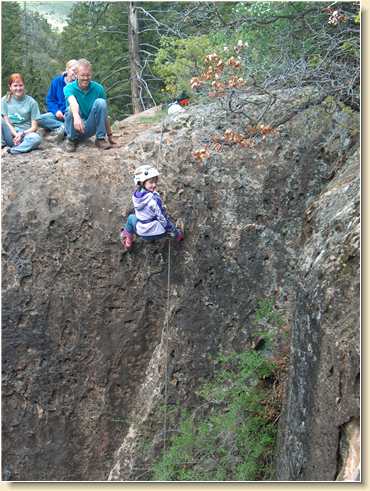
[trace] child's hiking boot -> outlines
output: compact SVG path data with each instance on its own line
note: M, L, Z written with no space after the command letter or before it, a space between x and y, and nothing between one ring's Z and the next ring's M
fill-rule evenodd
M184 234L182 230L180 229L176 229L176 241L180 242L180 241L184 240Z
M122 230L120 234L121 242L121 243L125 249L127 251L131 250L133 246L134 236L134 235L130 233L125 230Z
M176 222L176 240L179 242L183 240L184 240L184 223L182 219L178 219Z

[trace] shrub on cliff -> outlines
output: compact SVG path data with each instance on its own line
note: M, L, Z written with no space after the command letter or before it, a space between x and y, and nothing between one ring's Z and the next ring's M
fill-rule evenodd
M270 379L274 377L276 365L260 353L253 351L249 351L219 357L220 368L213 381L202 386L198 394L202 399L202 405L192 412L183 411L177 431L171 440L169 448L154 466L152 480L171 481L224 481L228 480L239 481L268 480L272 478L272 463L277 429L276 424L276 415L271 398Z

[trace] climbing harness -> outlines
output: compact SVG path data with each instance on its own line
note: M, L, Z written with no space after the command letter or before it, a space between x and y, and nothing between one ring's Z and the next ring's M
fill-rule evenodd
M138 222L145 224L152 223L150 222L156 221L156 219L154 216L153 218L145 219L147 220L142 220L138 218L137 219Z

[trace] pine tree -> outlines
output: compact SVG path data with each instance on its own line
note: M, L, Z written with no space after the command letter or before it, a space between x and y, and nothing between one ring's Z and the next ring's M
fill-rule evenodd
M22 61L22 39L21 16L21 10L19 4L15 2L2 2L2 31L1 35L2 41L2 82L3 92L5 92L7 88L7 81L9 76L13 73L19 71L23 68Z

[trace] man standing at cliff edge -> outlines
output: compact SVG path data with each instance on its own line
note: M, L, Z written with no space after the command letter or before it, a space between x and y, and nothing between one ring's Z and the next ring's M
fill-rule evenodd
M92 67L90 62L85 59L79 59L77 66L77 79L64 87L64 94L66 99L67 109L65 115L65 127L67 135L66 150L71 152L75 151L78 143L96 134L95 144L99 149L107 149L117 142L113 141L111 127L108 119L106 95L104 88L101 84L91 80L92 76ZM108 138L108 143L106 140L106 135Z

